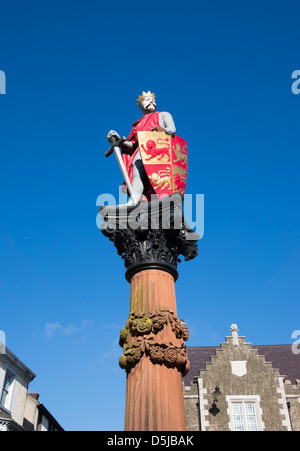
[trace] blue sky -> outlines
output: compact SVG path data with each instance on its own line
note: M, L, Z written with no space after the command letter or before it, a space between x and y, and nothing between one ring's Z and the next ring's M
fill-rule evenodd
M291 333L299 328L299 265L300 261L299 204L300 135L299 130L300 97L291 93L292 72L300 69L299 1L193 1L137 2L65 1L12 1L1 4L0 31L0 69L6 72L6 95L0 95L1 203L0 228L0 290L1 304L0 327L6 334L7 345L37 376L30 388L67 430L122 430L125 404L125 373L117 366L121 349L118 345L119 332L127 319L129 307L129 286L124 277L123 261L118 257L112 243L102 236L96 225L96 198L103 193L117 194L122 179L115 160L103 158L107 149L106 134L112 128L127 136L133 122L141 116L135 99L144 89L156 92L158 109L173 114L178 134L188 141L189 159L188 193L205 195L205 234L199 245L199 255L196 260L180 265L176 291L179 317L184 318L190 330L189 346L218 345L228 335L231 323L237 323L241 334L254 344L273 344L292 343Z

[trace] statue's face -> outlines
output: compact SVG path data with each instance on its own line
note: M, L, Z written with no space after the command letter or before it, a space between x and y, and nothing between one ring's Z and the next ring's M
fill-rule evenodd
M140 105L141 109L147 112L151 112L155 111L156 107L156 104L155 99L151 96L146 96L148 97L144 97Z

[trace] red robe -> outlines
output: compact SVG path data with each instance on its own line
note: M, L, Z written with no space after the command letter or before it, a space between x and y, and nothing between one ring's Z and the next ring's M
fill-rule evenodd
M133 154L129 155L123 153L122 156L131 184L133 177L133 161L139 150L137 132L140 131L149 131L153 130L157 127L159 127L159 112L153 112L145 115L141 118L135 122L133 124L131 132L126 140L133 142ZM154 193L154 191L152 188L149 181L149 186L144 188L144 193L149 200L150 194ZM124 190L126 192L126 186Z

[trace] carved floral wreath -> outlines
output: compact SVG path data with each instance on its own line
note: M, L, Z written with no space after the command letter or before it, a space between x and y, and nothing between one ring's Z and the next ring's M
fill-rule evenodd
M128 371L138 363L144 354L150 357L151 361L158 364L163 364L170 367L177 367L184 375L189 371L190 365L187 356L184 341L188 340L189 334L188 330L183 321L175 317L173 312L166 309L162 309L158 311L152 312L148 315L145 313L130 313L129 317L126 323L126 327L121 330L119 344L123 349L123 353L119 360L120 367ZM177 339L181 339L182 343L179 346L171 342L159 342L155 337L164 327L168 322Z

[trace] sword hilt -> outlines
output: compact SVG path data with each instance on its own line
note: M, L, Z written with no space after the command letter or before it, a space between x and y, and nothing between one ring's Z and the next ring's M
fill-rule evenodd
M109 140L110 144L111 142L111 147L104 153L105 157L109 157L113 152L114 151L114 147L120 147L121 144L126 141L126 138L124 136L121 138L117 138L116 136L112 136Z

